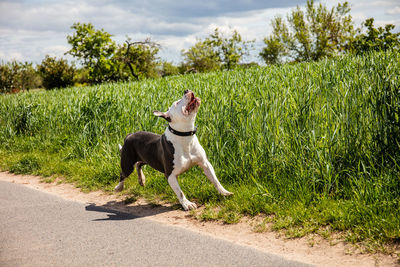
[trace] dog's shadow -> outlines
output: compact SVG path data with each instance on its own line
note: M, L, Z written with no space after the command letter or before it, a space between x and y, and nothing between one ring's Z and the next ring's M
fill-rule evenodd
M98 205L94 203L91 203L85 207L85 211L93 211L98 212L107 213L107 218L96 219L92 221L108 221L129 220L151 216L171 211L176 210L179 205L175 205L171 207L164 206L151 204L143 204L132 206L127 206L124 201L111 201L103 205Z

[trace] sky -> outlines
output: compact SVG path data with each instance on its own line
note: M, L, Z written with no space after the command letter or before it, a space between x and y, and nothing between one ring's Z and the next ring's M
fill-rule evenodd
M71 27L75 22L92 23L96 29L103 29L113 35L113 39L118 43L123 43L129 37L134 41L142 41L149 37L162 46L158 55L161 59L177 64L184 60L180 51L186 50L195 44L198 39L203 39L214 31L218 27L225 35L236 29L245 40L255 40L254 48L244 61L261 61L258 55L264 45L262 40L272 32L271 20L278 15L285 17L296 6L304 7L306 1L298 0L209 0L186 1L182 0L70 0L0 0L0 61L6 62L12 60L33 62L38 65L46 55L66 58L71 61L75 59L65 53L71 48L65 36L73 34ZM371 17L375 18L375 26L383 26L390 23L396 26L395 31L400 32L400 0L349 0L352 16L356 27L360 27L362 22ZM337 0L326 0L321 2L330 8L344 2Z

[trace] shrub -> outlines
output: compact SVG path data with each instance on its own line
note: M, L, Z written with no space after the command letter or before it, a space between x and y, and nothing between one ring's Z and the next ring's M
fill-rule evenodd
M247 55L249 51L249 46L253 41L244 41L239 33L235 30L228 36L223 35L217 27L213 33L203 40L200 40L193 46L186 51L181 51L185 61L182 67L186 68L185 72L203 72L215 70L222 68L223 69L232 69L238 66L244 55Z
M77 86L86 86L88 83L89 85L89 70L85 68L80 68L75 70L74 79L74 85Z
M366 33L361 33L362 29L358 29L359 34L355 36L353 40L349 43L349 50L357 54L361 54L365 52L372 51L385 51L391 49L399 51L400 47L400 33L394 33L390 32L396 27L392 24L387 24L384 28L382 27L375 28L373 24L375 19L371 18L366 20L363 24L367 29Z
M16 71L16 66L17 68L16 62L11 62L13 63L1 64L0 67L0 93L9 93L15 88L16 76L17 72Z
M321 3L315 5L313 0L307 0L306 9L304 12L299 6L290 13L287 17L287 22L281 16L277 16L272 22L273 33L264 39L265 46L260 54L264 61L268 64L280 63L288 60L297 62L319 60L326 57L333 57L342 52L353 35L353 25L351 17L349 4L346 2L330 9L325 5Z
M174 75L178 75L179 73L179 69L178 67L173 65L172 63L164 61L164 62L161 63L159 72L161 77L169 76Z
M40 76L33 66L32 67L32 63L24 62L26 63L19 63L19 70L17 76L17 82L19 89L28 91L31 89L37 88L41 86L42 85L42 81Z
M39 72L42 77L43 81L43 85L46 89L61 88L69 86L73 84L75 69L74 67L68 64L67 60L61 59L57 60L55 57L51 57L47 55L42 62L38 67Z
M157 72L157 54L159 50L160 45L152 41L149 38L143 41L136 42L132 42L129 37L123 45L119 45L117 50L113 58L119 69L118 80L128 80L132 78L138 79L143 78L155 78L159 76Z
M0 65L0 93L7 93L16 92L20 90L27 90L39 87L41 84L41 80L35 69L33 68L32 63L24 62L26 63L20 63L16 61L13 61L8 63Z

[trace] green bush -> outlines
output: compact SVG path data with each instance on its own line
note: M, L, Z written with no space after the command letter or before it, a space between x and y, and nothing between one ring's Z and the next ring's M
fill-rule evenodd
M88 69L84 68L80 68L75 70L74 79L74 85L79 86L83 86L88 85L90 81L89 80L89 73Z
M161 77L176 75L180 74L179 73L179 69L178 67L173 65L172 63L164 61L164 62L161 63L159 73Z
M308 0L304 12L299 6L291 11L286 20L280 16L275 17L271 23L273 33L264 39L265 46L260 54L267 64L272 64L284 62L288 60L297 62L312 61L333 57L340 54L345 48L354 33L352 19L350 15L350 7L348 2L340 3L336 6L329 8L323 3L314 4L314 0Z
M41 63L38 67L38 70L43 80L43 85L45 89L61 88L73 85L74 83L74 78L75 68L68 64L67 60L63 59L57 59L53 57L46 55L45 59Z
M394 33L390 32L396 27L392 24L387 24L384 28L382 27L375 28L373 24L375 19L371 18L366 20L363 24L367 29L365 33L361 33L362 29L358 29L359 33L353 39L349 44L348 50L357 54L361 54L366 52L375 51L384 51L389 50L400 51L400 33Z
M17 71L17 66L16 62L11 62L13 63L1 64L0 67L0 93L8 93L12 92L12 90L16 88L16 84L17 80L16 80L18 69Z
M25 90L29 91L31 89L37 88L41 86L41 78L33 67L31 63L26 62L22 63L16 61L12 61L12 62L0 64L0 93L6 93L17 92L21 90Z
M113 57L114 64L118 67L118 80L131 80L133 77L136 80L143 78L155 78L159 77L156 67L158 65L156 61L159 48L159 44L155 43L148 39L142 42L131 42L130 38L123 45L119 45Z

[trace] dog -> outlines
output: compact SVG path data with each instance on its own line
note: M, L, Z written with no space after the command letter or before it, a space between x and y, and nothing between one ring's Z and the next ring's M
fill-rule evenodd
M208 160L205 152L203 148L200 144L196 135L195 120L201 101L191 90L185 90L184 94L182 98L174 102L167 112L154 111L153 114L166 120L169 124L163 135L143 131L129 134L125 138L123 146L120 146L121 160L121 171L119 184L115 187L115 191L121 191L124 185L124 181L133 171L135 166L138 176L139 184L144 186L145 182L145 177L142 171L141 167L146 164L163 173L167 179L169 184L173 190L184 210L189 210L197 208L196 204L187 200L178 183L177 177L191 167L197 165L201 167L208 178L213 184L220 194L227 196L233 195L222 186L217 178L213 167Z

